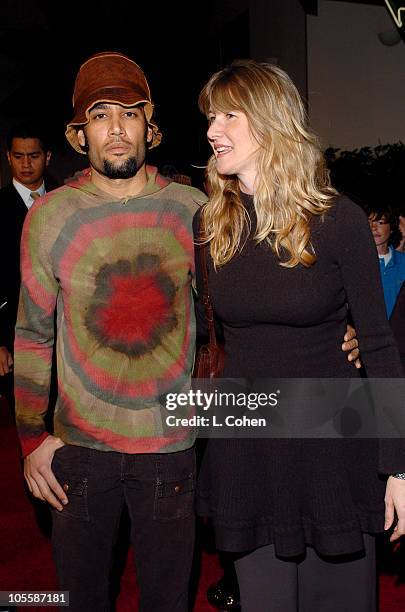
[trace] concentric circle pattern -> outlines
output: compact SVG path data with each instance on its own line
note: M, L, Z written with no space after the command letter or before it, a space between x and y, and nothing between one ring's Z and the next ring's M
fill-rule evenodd
M177 316L173 308L176 289L173 281L166 273L158 271L161 263L155 255L138 255L135 262L124 260L104 265L97 276L93 303L89 309L86 318L86 325L100 343L128 356L140 356L156 348L168 332L172 331L177 323Z

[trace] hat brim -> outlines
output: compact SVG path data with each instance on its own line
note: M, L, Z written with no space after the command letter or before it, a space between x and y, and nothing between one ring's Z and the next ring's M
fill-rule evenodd
M117 88L105 88L107 89L98 91L96 96L93 95L86 100L78 101L76 107L77 109L73 118L67 125L65 136L73 148L78 152L82 154L86 154L78 140L78 128L82 127L88 123L89 119L89 111L97 104L105 103L118 104L126 108L136 106L143 105L147 122L152 131L152 140L149 146L149 150L159 145L161 141L162 135L158 128L157 124L151 120L153 113L153 106L151 102L135 92Z

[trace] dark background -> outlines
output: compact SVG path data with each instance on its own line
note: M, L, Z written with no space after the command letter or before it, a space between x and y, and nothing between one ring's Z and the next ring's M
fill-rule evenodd
M173 2L137 2L133 0L95 0L88 2L73 0L0 0L0 181L3 186L9 179L8 165L5 156L5 134L12 124L29 117L41 122L48 132L53 152L50 172L59 183L79 169L87 165L86 157L74 152L64 138L65 125L72 117L71 100L75 76L81 64L95 52L109 50L120 51L128 55L142 67L148 79L155 104L156 120L163 135L162 144L150 153L149 162L161 168L166 164L174 164L179 172L191 175L194 183L201 186L204 171L193 169L192 164L203 165L210 155L206 139L206 121L198 111L197 100L200 89L214 71L233 59L250 57L251 35L269 36L266 20L256 23L251 33L249 8L271 5L273 0L196 0ZM300 0L307 14L317 14L317 0ZM384 0L369 0L366 4L384 5ZM288 32L282 31L278 34L284 41ZM274 0L282 12L283 1Z
M120 51L130 56L144 69L150 85L158 124L163 134L162 144L150 154L150 162L160 166L165 163L175 163L183 171L187 171L191 163L205 162L208 156L205 134L205 120L200 114L197 107L198 92L212 71L219 67L220 61L211 0L204 2L139 2L124 0L96 0L92 2L55 2L39 0L2 0L0 10L0 138L4 142L4 135L10 125L26 117L33 117L47 127L54 152L54 171L60 172L58 165L62 164L69 170L86 162L84 158L71 152L64 138L65 125L72 117L71 100L75 76L82 62L95 52L106 50Z

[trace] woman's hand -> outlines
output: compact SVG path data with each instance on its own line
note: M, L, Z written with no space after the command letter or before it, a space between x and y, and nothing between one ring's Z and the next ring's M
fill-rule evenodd
M405 480L404 480L390 476L387 481L385 496L385 522L384 529L387 530L391 528L394 522L396 512L397 522L390 537L391 542L398 540L401 536L405 534Z

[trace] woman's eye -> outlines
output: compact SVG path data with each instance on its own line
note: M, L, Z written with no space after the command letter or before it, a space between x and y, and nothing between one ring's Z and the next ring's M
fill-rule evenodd
M210 124L215 120L215 116L214 115L210 115L209 117L208 115L208 123Z
M226 116L228 118L232 118L236 116L232 113L227 113Z

